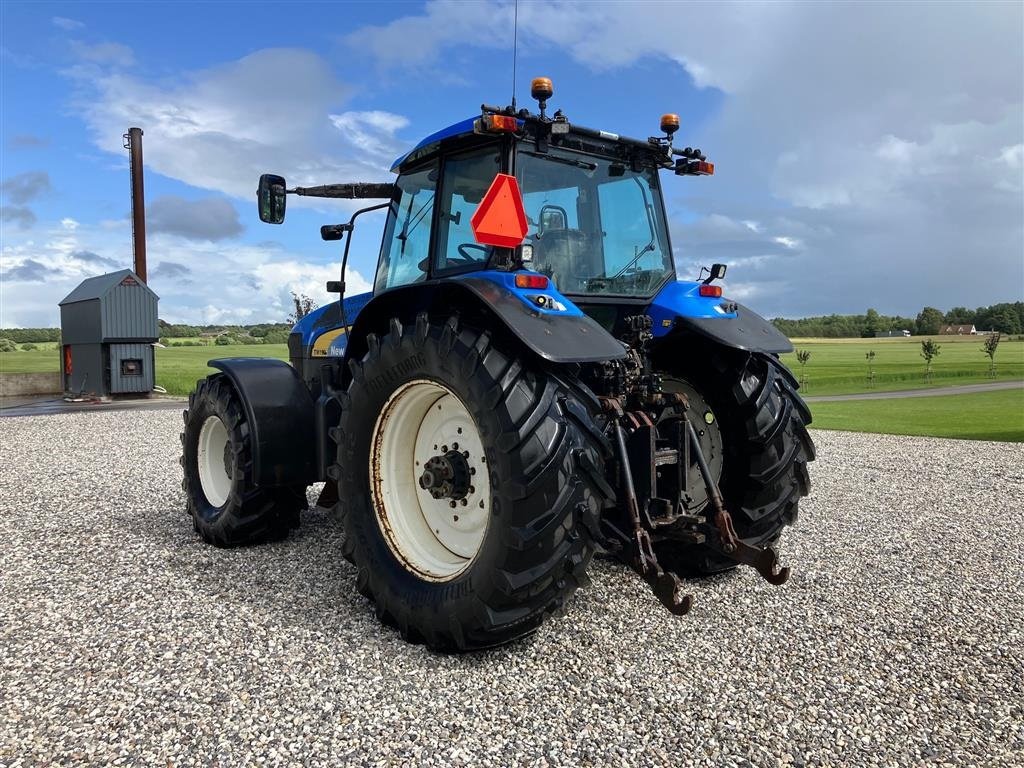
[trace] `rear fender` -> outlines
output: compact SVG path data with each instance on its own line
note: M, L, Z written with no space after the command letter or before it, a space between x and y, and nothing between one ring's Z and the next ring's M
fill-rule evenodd
M360 360L366 351L366 334L385 330L389 318L396 317L410 323L420 311L436 315L446 313L460 314L517 339L528 349L544 360L555 363L580 363L619 359L626 355L623 345L551 286L543 290L519 290L514 288L514 273L485 271L392 289L377 296L361 311L349 334L346 360ZM547 309L534 304L537 295L544 295Z
M307 485L317 480L317 448L313 401L307 388L292 366L280 360L264 358L228 358L208 361L210 366L223 372L229 378L243 405L249 427L253 457L253 478L256 486Z
M728 347L746 351L779 354L791 352L793 347L789 339L767 320L743 305L728 299L699 296L700 283L681 281L665 285L647 310L653 321L653 332L656 339L665 344L676 338L690 334L701 336Z

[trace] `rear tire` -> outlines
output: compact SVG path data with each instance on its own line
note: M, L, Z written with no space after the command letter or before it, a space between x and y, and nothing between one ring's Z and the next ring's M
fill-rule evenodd
M604 501L602 438L589 416L597 404L592 395L535 362L494 345L489 334L459 325L456 318L433 324L422 314L412 326L393 319L386 335L369 334L366 356L351 365L353 377L341 401L340 426L333 436L338 444L338 462L330 473L339 480L339 508L345 530L344 554L356 565L358 589L375 603L377 618L398 628L405 639L442 650L471 650L502 644L535 631L549 613L558 611L576 588L586 583L585 571L594 551L591 537ZM418 452L446 454L463 435L469 458L458 469L463 487L436 498L419 482L433 457ZM474 536L463 539L443 530L464 522L441 518L473 512L461 500L471 500L479 516L468 521ZM449 441L431 419L438 404L458 418L445 429L463 429ZM465 490L467 472L474 489Z
M216 374L198 382L196 390L190 395L188 410L184 411L183 452L180 462L183 468L182 487L186 495L188 514L192 517L195 530L209 543L222 548L279 540L286 537L290 529L298 526L300 511L306 508L305 486L259 488L254 486L250 432L241 401L227 377L222 374Z
M722 439L722 469L719 484L738 535L749 544L757 546L773 545L778 542L784 528L797 520L799 498L808 494L810 487L808 463L815 458L815 449L806 427L811 421L810 411L797 393L798 383L778 359L771 355L739 353L717 348L704 355L695 355L691 358L709 362L687 368L680 366L669 374L686 380L707 401L719 426ZM708 575L736 567L737 563L704 545L684 545L674 541L661 541L654 547L663 566L682 575ZM700 426L702 414L696 414L695 426ZM711 511L707 506L702 513L710 517Z

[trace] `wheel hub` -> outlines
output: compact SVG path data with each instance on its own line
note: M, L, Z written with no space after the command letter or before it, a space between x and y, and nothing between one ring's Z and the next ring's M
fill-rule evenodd
M466 497L470 488L470 467L467 460L469 451L459 452L457 442L452 449L442 456L437 454L424 464L424 470L419 479L420 487L429 492L434 499L448 498L457 501Z

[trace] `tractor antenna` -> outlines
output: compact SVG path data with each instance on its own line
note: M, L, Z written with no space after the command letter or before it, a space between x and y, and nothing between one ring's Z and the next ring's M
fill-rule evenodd
M516 85L517 44L518 16L518 0L514 1L514 31L513 54L512 89L511 107L514 114L516 107L516 99L515 95Z

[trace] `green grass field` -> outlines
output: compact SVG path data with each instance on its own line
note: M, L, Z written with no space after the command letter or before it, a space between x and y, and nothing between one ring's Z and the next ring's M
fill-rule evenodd
M933 364L934 372L931 383L924 381L924 362L920 355L920 338L902 339L795 340L795 347L812 352L806 370L808 382L802 391L806 395L827 395L929 388L993 381L987 376L988 358L981 352L982 338L935 337L942 349ZM982 439L1024 441L1024 391L1017 390L941 397L811 404L816 428ZM173 395L188 395L197 380L213 371L205 363L212 358L249 356L287 358L286 344L177 347L156 349L157 384ZM42 372L59 370L59 355L56 343L46 343L37 350L0 353L0 372ZM999 380L1024 379L1024 342L1003 340L996 354ZM869 389L866 380L867 367L864 354L874 349L875 385ZM793 353L782 358L800 377L800 367Z
M933 376L930 383L924 380L925 362L920 356L922 336L905 339L851 339L843 340L797 339L793 342L797 350L808 350L811 355L804 371L807 381L801 392L806 395L825 395L927 388L988 382L993 380L987 376L989 359L982 351L983 337L932 337L940 346L940 355L933 360ZM1024 342L1004 339L996 352L997 380L1024 380ZM867 381L867 362L865 355L870 349L876 353L873 364L875 372L874 386L869 388ZM800 379L801 368L793 352L781 358Z
M895 399L812 403L813 428L982 440L1024 442L1024 388L1004 391Z
M171 395L187 395L194 387L197 380L215 371L205 365L207 361L215 358L238 357L274 357L287 360L287 346L282 344L254 345L241 345L156 348L156 384L166 389ZM50 343L37 350L0 353L0 373L15 372L43 372L60 370L60 358L56 343Z

